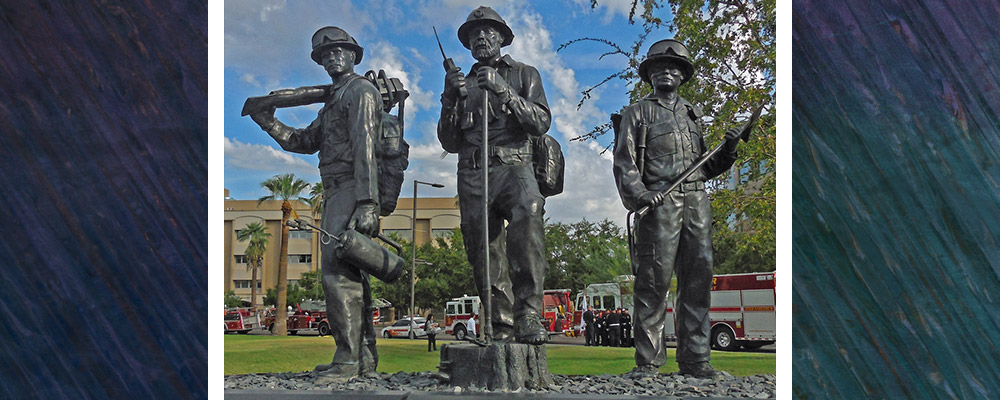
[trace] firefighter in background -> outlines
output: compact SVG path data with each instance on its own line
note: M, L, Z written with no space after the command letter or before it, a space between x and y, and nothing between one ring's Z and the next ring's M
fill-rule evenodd
M660 192L707 151L702 135L701 110L678 95L677 89L692 78L694 69L689 51L680 41L669 39L653 43L639 69L640 78L653 87L653 93L624 109L614 152L614 174L621 198L626 208L634 212L645 206L653 208L650 212L637 218L635 232L635 345L636 373L655 374L667 359L663 335L671 276L676 271L678 280L677 344L676 357L681 374L705 378L715 377L717 373L710 364L710 337L709 314L712 273L712 241L710 199L705 190L705 181L725 172L737 158L738 128L726 132L726 146L676 189L668 194ZM638 148L645 146L645 158L637 160ZM645 143L637 143L640 136L645 136Z
M595 317L594 313L593 306L588 306L587 310L583 314L583 318L585 325L584 334L585 332L585 345L590 346L596 345L595 340Z
M629 314L628 309L622 309L621 321L622 331L622 347L630 347L633 345L632 340L632 320Z
M311 124L302 130L290 127L275 119L273 107L268 111L251 114L251 118L286 151L305 154L319 153L319 167L324 187L323 229L335 235L350 229L371 237L379 232L379 198L375 149L382 105L381 95L372 83L354 72L354 66L362 62L363 48L348 33L338 27L323 27L313 35L311 58L327 71L333 82L333 94ZM367 274L362 274L357 268L334 256L337 241L322 245L322 253L330 256L322 257L322 280L331 332L337 346L332 363L317 365L317 385L347 380L351 377L375 372L378 360L372 316L371 292Z
M488 7L478 7L458 29L458 38L478 62L470 68L468 78L455 68L447 72L444 91L441 97L442 109L437 131L439 140L446 151L459 154L458 171L458 190L465 249L473 269L479 296L491 296L491 323L494 340L542 345L548 338L542 315L544 278L547 269L543 228L544 198L540 192L532 164L531 137L540 137L550 128L551 116L538 69L501 54L501 48L512 43L514 34L497 12ZM482 168L489 168L489 232L484 232ZM491 287L485 287L484 238L487 234L489 239ZM484 113L488 118L489 148L482 149ZM484 151L488 152L489 165L481 165ZM488 108L483 105L484 90L489 94ZM466 99L459 98L463 87L469 92Z
M608 345L612 347L619 347L621 339L620 313L620 309L614 309L609 312L607 319L608 333Z
M606 333L606 311L601 310L595 318L595 337L597 346L607 346Z

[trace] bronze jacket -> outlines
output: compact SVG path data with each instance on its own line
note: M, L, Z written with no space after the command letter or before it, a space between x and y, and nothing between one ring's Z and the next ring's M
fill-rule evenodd
M677 95L673 104L650 95L625 108L614 148L614 174L621 198L626 208L634 211L643 206L638 199L649 190L662 190L679 177L682 172L706 152L700 121L703 111ZM727 170L737 158L737 152L720 151L684 182L702 182L715 177ZM640 176L637 159L637 135L643 123L647 129L644 173Z
M352 178L355 182L355 199L359 202L378 203L378 170L375 157L375 149L380 121L382 101L379 92L369 81L354 73L333 86L333 93L312 123L304 129L296 129L277 122L268 132L284 150L304 154L319 153L319 168L326 189L330 190Z
M490 145L517 148L524 145L530 136L540 136L549 130L551 117L540 76L536 68L513 60L509 55L503 55L495 68L500 75L504 78L512 90L499 96L490 92L489 107L490 111L489 130ZM442 106L441 117L438 124L438 137L444 149L451 153L462 152L463 157L482 146L483 89L477 86L475 77L479 67L478 63L472 66L466 82L468 88L469 96L463 107L442 96Z

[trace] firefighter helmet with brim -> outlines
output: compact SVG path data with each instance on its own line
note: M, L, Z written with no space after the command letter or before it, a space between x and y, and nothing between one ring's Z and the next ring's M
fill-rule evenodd
M468 49L472 50L468 39L468 32L475 26L482 24L486 24L494 27L504 37L500 47L511 45L514 34L506 23L495 10L489 7L482 6L472 11L469 15L466 22L461 25L458 30L458 36L463 45Z
M312 37L312 47L311 58L318 64L322 64L322 51L331 47L340 46L351 50L355 52L356 56L354 61L355 65L359 65L363 57L363 49L352 36L342 29L334 26L329 26L318 29Z
M677 62L681 68L684 76L681 83L685 83L690 80L694 73L694 68L689 50L679 41L672 39L666 39L657 42L651 45L648 51L646 59L640 63L638 70L641 80L647 83L650 83L649 73L649 69L654 63L664 60L671 60Z

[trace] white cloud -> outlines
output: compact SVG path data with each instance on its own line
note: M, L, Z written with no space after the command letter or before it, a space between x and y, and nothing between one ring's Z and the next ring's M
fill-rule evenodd
M225 168L241 169L255 171L271 171L275 174L292 173L302 176L309 176L318 175L318 169L316 165L291 153L265 145L243 143L237 140L226 137L224 143Z
M318 2L271 0L226 1L224 18L225 28L224 39L225 67L234 69L241 74L251 74L268 88L276 88L289 85L287 81L290 77L300 75L315 77L317 81L328 80L325 72L313 63L310 57L312 36L318 28L331 25L343 28L367 49L364 37L375 27L368 13L358 11L350 0L342 0Z
M520 8L513 11L507 20L515 34L515 40L506 51L516 59L536 67L540 72L547 88L556 88L546 92L554 123L548 133L561 141L566 161L564 193L547 200L546 217L559 221L575 222L583 218L590 220L610 219L621 224L624 220L625 210L621 204L613 178L610 153L601 154L603 147L595 142L571 142L570 139L589 131L591 127L603 122L608 116L595 106L600 94L598 90L578 111L577 106L580 94L580 86L575 77L575 71L567 67L554 48L551 36L540 16L530 9Z
M436 138L436 122L427 122L419 128L423 135L424 140L418 143L409 140L411 146L409 155L410 165L405 174L406 180L403 187L411 187L414 179L423 181L444 184L444 188L421 192L420 197L454 197L457 192L457 154L449 154L442 158L443 150ZM409 197L408 192L404 190L404 196Z
M404 69L404 58L398 48L385 41L379 41L370 48L370 59L367 64L373 70L384 70L388 78L399 78L405 89L409 92L409 96L406 100L406 112L404 116L408 125L415 119L417 112L437 107L437 102L432 99L432 94L419 86L421 71L417 63L407 62Z
M612 22L617 15L627 19L632 9L632 0L602 0L598 2L597 7L593 10L604 10L603 24L607 24ZM591 0L573 0L574 3L589 10L591 9ZM641 8L637 8L636 12L641 13L642 12Z

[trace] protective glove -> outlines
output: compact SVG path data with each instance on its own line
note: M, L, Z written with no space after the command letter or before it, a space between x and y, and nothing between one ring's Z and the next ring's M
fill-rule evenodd
M357 205L348 225L348 229L353 229L360 233L369 237L373 237L379 232L378 206L373 203L362 203Z
M484 87L502 98L509 97L509 85L503 77L499 74L497 70L491 67L484 66L479 68L477 76L477 82L480 87Z
M253 121L257 123L264 131L270 130L276 122L274 114L276 109L275 107L270 107L268 110L257 113L254 113L250 115Z
M457 67L447 72L445 79L445 85L443 93L443 96L452 102L456 101L459 95L459 91L461 87L465 86L466 82L466 76L461 72L461 68Z
M665 196L663 193L656 191L648 191L639 196L638 202L640 206L647 206L651 209L657 207L663 203Z
M725 137L726 141L724 150L729 153L736 153L740 138L740 128L732 128L726 132Z

